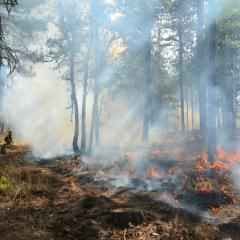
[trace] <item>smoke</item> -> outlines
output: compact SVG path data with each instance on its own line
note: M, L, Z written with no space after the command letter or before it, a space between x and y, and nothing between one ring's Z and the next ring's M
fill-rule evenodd
M179 48L177 32L171 25L171 20L168 13L164 13L162 22L154 22L154 4L149 3L146 9L140 4L132 5L128 8L126 13L122 13L122 6L115 5L117 1L111 0L105 0L113 9L109 14L108 19L112 20L113 30L117 31L116 37L107 53L100 53L107 56L102 58L100 78L101 88L99 105L100 109L100 134L101 144L99 148L95 148L95 159L101 165L114 166L107 173L99 171L95 180L106 181L114 186L128 188L136 192L149 191L156 194L154 199L166 202L172 206L185 209L195 213L199 210L194 204L182 203L177 202L175 195L188 194L184 188L184 181L193 162L183 165L176 163L182 168L175 172L170 171L174 165L176 159L186 158L198 154L200 144L194 132L185 136L195 138L196 142L186 141L178 138L184 134L176 132L180 124L178 84L179 76L178 62L179 58ZM36 157L47 158L72 153L72 143L74 124L71 120L72 110L67 108L71 105L71 94L68 90L70 83L61 79L68 79L69 73L69 53L63 52L69 47L64 45L66 41L59 37L59 30L55 20L63 18L59 28L68 27L63 31L73 30L77 37L76 45L72 46L76 52L76 60L75 79L80 112L81 112L83 67L89 42L88 36L89 26L85 26L84 18L88 15L85 11L83 15L74 18L77 9L73 8L74 1L63 1L61 8L56 11L50 11L44 14L50 14L53 21L47 23L48 29L44 41L48 37L52 38L52 53L55 51L61 55L59 62L55 66L47 63L40 63L33 65L34 75L30 77L16 75L12 84L5 90L2 101L2 118L14 132L14 137L27 141ZM197 92L198 88L197 82L199 77L194 66L194 56L196 49L196 12L191 17L183 34L183 55L184 89L185 93L192 91ZM151 71L152 95L151 103L156 106L149 106L149 112L153 113L150 120L149 139L149 145L142 145L142 132L146 93L144 87L144 69L146 62L143 50L148 42L152 41ZM93 74L96 47L104 51L112 34L111 30L105 28L104 15L99 11L99 22L104 25L99 29L100 35L99 46L94 46L90 57L87 105L87 145L89 142L89 134L91 125L93 100ZM223 112L220 106L220 99L225 90L208 85L207 108L210 104L219 111L217 116L224 119ZM195 100L189 108L190 115L194 111L195 128L199 127L198 101ZM164 143L159 156L148 157L148 146L155 143L157 147ZM232 170L233 180L237 189L239 189L239 168L237 164ZM132 161L127 160L125 153L131 150L138 153L139 157ZM218 134L218 144L225 146L231 145L223 134ZM201 72L201 80L207 83L209 75L208 69ZM215 13L209 13L209 19L204 30L206 33ZM224 12L226 5L220 4L217 16ZM62 72L51 71L58 65ZM158 37L159 26L164 29ZM80 28L76 19L82 23L84 27ZM45 50L50 46L42 46L42 41L40 48ZM240 144L234 142L235 151ZM35 49L39 48L32 43L31 47ZM79 147L81 139L81 130L79 136ZM164 153L165 147L171 150ZM200 212L204 215L209 216L207 212ZM90 2L84 1L88 8ZM119 7L119 11L114 11L115 7ZM132 8L138 10L133 13ZM216 93L212 99L212 92ZM179 152L185 152L182 156ZM54 1L53 7L57 6ZM189 20L186 13L185 18ZM187 172L183 174L182 170Z
M46 65L38 64L35 67L36 75L29 78L24 76L16 76L12 85L6 89L3 98L2 105L3 116L4 120L14 132L17 138L23 139L29 143L35 156L48 157L71 152L72 124L70 121L70 116L69 111L66 111L67 102L68 102L65 83L56 79L57 75Z

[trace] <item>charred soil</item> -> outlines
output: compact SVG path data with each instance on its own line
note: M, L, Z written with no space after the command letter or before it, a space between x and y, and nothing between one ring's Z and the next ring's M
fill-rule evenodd
M196 215L184 210L172 207L162 201L155 201L151 192L143 192L135 193L126 189L120 189L94 181L94 171L86 170L76 176L54 161L50 163L42 161L37 162L31 161L27 148L20 146L0 157L0 240L29 240L33 239L50 240L58 239L81 240L146 240L153 239L179 240L183 239L190 240L215 240L240 239L240 220L236 218L228 224L216 224L204 222Z

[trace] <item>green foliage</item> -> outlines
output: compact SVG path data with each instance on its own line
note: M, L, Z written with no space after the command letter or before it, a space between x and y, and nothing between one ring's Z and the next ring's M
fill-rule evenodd
M4 3L2 3L6 6L10 6L13 7L18 4L18 1L16 0L4 0Z
M235 81L237 85L239 84L237 79L238 79L240 68L240 43L239 41L240 37L239 24L240 18L240 14L239 1L233 0L228 1L224 1L226 6L223 13L219 16L218 21L218 37L217 41L218 53L218 78L220 85L224 85L226 81Z
M5 192L9 191L13 189L13 184L10 178L6 176L2 175L0 178L0 192Z
M5 7L9 14L11 12L12 8L16 6L17 4L18 6L18 1L16 0L4 0L4 1L0 3L0 6L1 4L4 8Z

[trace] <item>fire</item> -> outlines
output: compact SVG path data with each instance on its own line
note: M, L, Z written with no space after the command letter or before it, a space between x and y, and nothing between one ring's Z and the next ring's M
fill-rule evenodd
M211 211L213 215L217 215L222 209L223 208L217 208L213 207L212 206Z
M208 156L206 152L201 152L200 157L199 155L198 161L195 166L196 170L201 171L205 170L206 169L210 168L210 163L208 161Z
M234 153L230 153L223 150L225 149L222 149L219 145L217 148L217 157L221 160L227 160L233 164L234 163L240 161L240 152Z
M201 152L201 153L194 167L201 175L201 177L196 180L195 191L202 192L210 192L214 190L216 191L216 190L222 193L227 196L231 193L229 187L225 184L229 178L231 173L230 171L229 171L234 164L239 163L240 163L240 152L232 153L225 151L222 147L218 146L217 148L216 155L216 159L214 163L209 162L208 159L208 154L205 152ZM213 177L213 175L207 175L201 173L205 170L214 170L214 174L221 173L221 174L218 179L217 175ZM212 209L213 213L217 211L217 209Z
M148 177L153 178L155 178L159 176L158 171L156 168L153 167L149 169L148 172Z
M226 186L222 186L220 190L221 190L221 192L227 195L228 194L228 190Z
M198 159L199 159L195 166L195 169L199 170L197 171L202 171L206 169L214 169L220 171L226 171L231 168L232 165L238 162L240 162L240 152L235 153L231 153L226 151L222 148L219 145L217 148L216 156L216 160L214 163L210 163L208 160L208 155L206 152L202 152Z
M212 184L208 181L204 180L206 179L202 179L198 182L197 187L197 191L200 192L211 192L213 189Z

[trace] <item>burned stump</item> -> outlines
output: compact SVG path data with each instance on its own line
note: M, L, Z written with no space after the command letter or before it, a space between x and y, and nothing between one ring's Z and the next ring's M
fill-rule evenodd
M109 212L108 221L111 224L115 227L120 228L124 228L129 227L130 224L134 225L138 225L144 222L144 215L142 211L141 210L129 209L116 209L114 210Z

